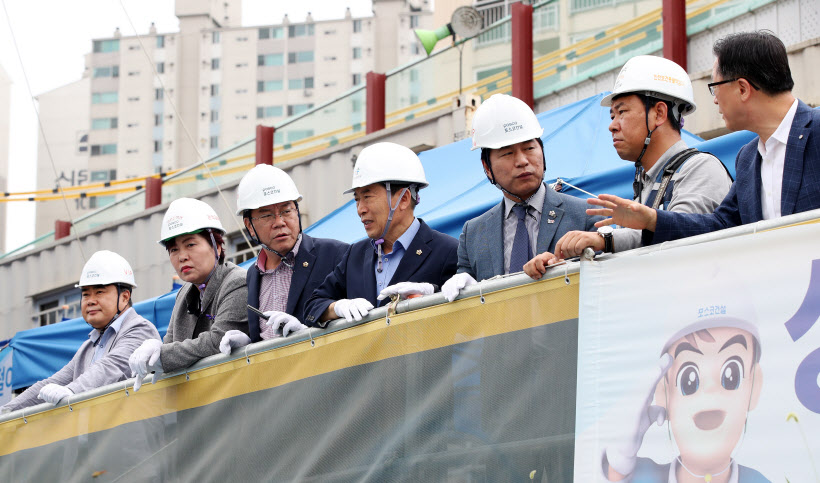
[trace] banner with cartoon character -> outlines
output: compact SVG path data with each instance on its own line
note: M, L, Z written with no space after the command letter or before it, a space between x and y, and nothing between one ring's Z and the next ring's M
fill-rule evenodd
M581 264L575 456L575 482L705 482L709 483L820 482L820 386L820 224L812 223L700 244Z

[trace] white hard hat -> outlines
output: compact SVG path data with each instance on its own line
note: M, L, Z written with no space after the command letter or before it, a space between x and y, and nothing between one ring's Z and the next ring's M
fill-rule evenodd
M266 164L259 164L246 173L239 183L237 191L237 208L236 215L242 215L245 210L251 210L288 201L300 202L302 198L295 184L286 172L276 167Z
M743 302L737 297L729 297L715 302L691 308L678 313L677 317L684 323L674 325L681 328L673 333L667 340L661 353L667 352L672 345L685 336L703 330L724 327L734 328L746 331L751 334L760 346L760 337L757 325L757 318L754 310L748 302Z
M169 240L183 234L193 233L206 229L214 229L224 234L225 231L215 211L206 203L196 199L188 198L180 198L171 203L163 218L161 229L161 239L157 242L164 245Z
M674 116L679 119L678 112L684 116L693 113L696 109L691 81L685 70L673 61L661 57L646 55L632 57L623 67L618 75L612 93L601 100L601 106L607 107L611 106L613 97L629 93L640 94L674 102L676 107Z
M119 284L124 284L136 288L135 280L133 271L129 263L120 255L111 251L103 250L94 253L89 259L83 267L79 282L74 287Z
M473 117L471 134L473 139L471 150L482 148L496 149L539 138L543 135L543 130L534 113L528 105L519 99L508 95L500 94L495 94L481 104L476 111Z
M354 167L351 188L345 191L344 194L352 193L355 189L377 183L391 182L406 184L415 184L420 189L428 186L423 168L420 160L416 154L408 148L394 143L382 142L365 147L358 156Z

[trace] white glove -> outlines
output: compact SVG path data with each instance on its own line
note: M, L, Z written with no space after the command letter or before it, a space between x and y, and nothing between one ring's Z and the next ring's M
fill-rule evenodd
M388 298L393 295L399 295L401 299L405 299L412 295L432 295L435 291L434 286L429 283L402 282L389 286L382 290L377 298L378 300L382 300Z
M298 319L291 315L284 312L276 311L267 311L263 314L268 317L264 324L269 327L274 327L277 333L281 331L283 337L287 337L288 334L305 329L308 327L300 323Z
M301 331L308 328L307 326L302 324L293 316L290 320L288 320L282 328L282 336L286 338L289 334Z
M345 318L347 322L356 321L360 321L374 307L370 302L363 298L357 298L355 299L343 299L337 300L334 304L334 310L337 316Z
M458 295L462 289L476 284L477 282L471 275L465 272L454 274L449 280L448 280L443 284L441 291L448 302L452 302Z
M12 411L12 408L7 405L2 405L4 406L0 406L0 414L6 414Z
M162 342L157 339L146 339L134 352L129 359L129 365L132 372L131 376L136 376L134 387L135 392L139 390L146 375L153 371L155 372L152 382L156 381L163 371L160 358Z
M645 434L652 424L662 425L666 419L666 412L663 407L651 404L658 383L672 364L673 360L669 353L664 353L659 360L657 365L644 377L648 393L639 407L630 408L631 413L617 419L623 430L618 432L624 436L617 442L606 448L605 455L609 467L624 477L632 473L636 464L637 454Z
M56 406L62 399L74 394L71 390L64 386L52 383L50 383L42 387L39 393L38 397L43 400Z
M251 343L251 338L240 330L228 330L223 336L220 342L219 347L220 352L226 355L229 355L233 349L243 347Z

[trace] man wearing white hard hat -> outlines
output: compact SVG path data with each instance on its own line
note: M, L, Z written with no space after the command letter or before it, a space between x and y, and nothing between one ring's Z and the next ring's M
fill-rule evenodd
M92 328L88 338L65 366L49 378L37 382L16 398L2 407L2 413L46 402L57 405L63 399L78 393L123 380L130 376L128 357L146 340L159 341L159 335L154 325L136 313L132 306L132 290L137 287L132 269L126 259L113 252L104 250L94 253L84 266L77 287L81 289L81 310L83 318Z
M661 57L647 55L634 57L625 64L618 76L612 93L602 99L601 105L609 108L612 121L609 126L615 150L623 160L635 163L635 178L633 184L633 200L656 209L686 213L711 213L720 204L732 185L732 179L724 165L713 155L688 147L681 137L683 117L695 111L696 107L690 78L682 68L672 61ZM556 245L554 255L559 258L579 257L586 247L610 253L641 247L641 230L616 229L605 225L596 232L572 231L563 236ZM537 259L525 266L525 271L534 278L539 279L544 272L536 268Z
M543 130L531 108L519 99L497 93L481 104L476 111L472 123L473 143L472 150L481 148L481 159L484 171L489 181L503 192L503 201L483 214L466 222L459 240L458 259L458 274L446 283L441 291L448 300L453 300L462 288L497 275L520 272L524 264L539 252L552 252L558 239L570 230L593 230L596 218L586 215L584 202L577 198L548 189L543 180L546 164L541 137Z
M305 304L313 292L341 260L349 245L333 239L314 238L302 232L299 204L302 197L290 176L279 168L264 163L252 168L240 181L237 191L237 215L241 215L252 242L263 248L255 264L249 268L247 275L248 295L247 304L265 313L263 318L249 309L248 314L249 335L237 330L227 331L220 345L220 350L227 354L234 348L241 347L251 342L283 336L306 327L301 322L305 317Z
M205 357L219 353L220 341L227 330L248 331L246 303L247 296L246 271L225 259L223 236L225 232L217 214L208 204L196 199L180 198L171 203L162 220L160 244L167 250L171 264L184 284L177 294L168 329L162 342L157 340L146 341L131 356L129 363L133 375L138 376L133 389L138 390L145 376L153 371L155 380L161 373L184 368Z
M358 214L368 238L351 245L344 255L342 260L313 294L307 305L305 323L324 327L329 320L341 317L348 321L361 320L371 309L382 304L390 296L408 297L433 294L456 271L457 255L457 240L447 235L433 230L423 221L414 216L414 208L420 200L419 191L428 185L420 160L412 150L394 143L382 142L367 147L361 151L355 163L351 189L344 192L354 194Z

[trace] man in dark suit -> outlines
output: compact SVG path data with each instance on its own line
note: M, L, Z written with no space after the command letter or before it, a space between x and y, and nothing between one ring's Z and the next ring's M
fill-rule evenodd
M458 257L458 273L443 286L442 292L451 302L464 287L494 276L522 271L523 265L535 256L552 258L556 242L571 230L593 230L596 218L586 215L584 202L577 198L551 190L542 182L546 163L541 138L543 130L531 108L519 99L506 95L496 94L479 106L472 121L473 149L480 149L483 168L489 181L504 193L503 201L481 215L466 222L459 240Z
M762 31L732 34L716 42L713 51L716 56L709 88L728 128L732 130L750 130L759 136L740 149L736 161L736 180L725 199L712 214L699 215L658 211L611 195L605 195L587 201L602 208L588 210L588 213L613 217L598 224L615 224L643 230L644 244L662 242L820 208L820 114L792 95L793 83L784 44L771 33Z
M281 169L261 163L249 171L242 179L237 189L237 215L242 215L245 226L253 242L263 247L255 264L248 269L247 278L248 291L247 304L264 312L266 319L248 309L249 337L240 331L228 331L220 342L220 350L227 354L234 348L265 339L288 335L305 327L301 322L305 317L305 305L312 293L341 260L349 245L333 239L314 238L302 233L298 202L303 199L292 179Z
M457 242L454 238L433 230L420 219L415 218L414 209L419 200L418 191L428 185L420 159L409 149L397 144L383 142L366 147L359 155L355 163L352 187L344 193L354 192L358 215L369 237L350 246L340 262L313 294L307 304L305 321L308 325L324 327L330 320L341 317L349 321L360 320L373 308L383 303L391 294L403 297L432 294L456 271L457 255Z

